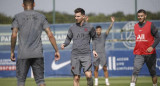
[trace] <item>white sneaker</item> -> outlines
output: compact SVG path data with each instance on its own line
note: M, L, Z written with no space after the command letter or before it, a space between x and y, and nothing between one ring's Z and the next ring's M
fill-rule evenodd
M98 83L94 85L94 86L98 86Z
M109 86L110 85L109 81L107 84L106 82L106 86Z
M130 83L130 86L135 86L135 83Z

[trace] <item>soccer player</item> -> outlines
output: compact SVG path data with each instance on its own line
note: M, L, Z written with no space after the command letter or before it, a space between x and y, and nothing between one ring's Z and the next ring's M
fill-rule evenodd
M25 86L25 82L28 71L31 66L33 71L34 76L37 86L45 86L44 75L44 62L42 44L41 35L43 30L45 30L48 36L51 43L55 50L55 60L59 60L60 59L60 55L57 47L55 39L49 27L48 21L47 20L45 16L33 10L35 5L34 0L23 0L23 4L22 5L24 9L24 11L16 15L15 16L13 20L12 24L11 47L11 55L10 59L13 61L15 61L15 56L14 52L16 44L17 36L18 34L18 57L16 63L16 68L17 86Z
M81 8L76 8L74 12L75 12L75 17L76 23L74 24L69 28L67 36L65 41L61 46L61 47L63 51L64 47L68 46L70 43L72 39L73 41L71 57L71 71L73 75L73 80L74 78L73 82L74 86L79 86L80 77L81 69L82 67L85 74L87 81L87 86L93 86L93 82L91 70L91 66L92 66L91 62L91 58L90 41L91 39L94 40L96 35L95 29L89 24L90 23L85 22L85 10Z
M109 84L108 75L107 66L106 66L107 64L106 59L105 44L106 39L110 31L115 20L115 18L113 17L111 17L111 21L112 21L108 29L105 33L101 33L102 29L101 26L96 26L96 35L97 33L96 38L96 40L94 40L93 45L93 55L96 56L97 56L98 53L98 57L94 58L94 63L93 61L94 67L94 72L95 82L95 86L98 86L98 72L99 66L100 64L103 68L105 78L105 82L107 86L111 84Z
M136 24L135 23L134 30L136 42L135 49L134 47L134 52L133 52L135 55L134 61L134 65L133 74L132 74L130 86L135 86L138 75L138 74L140 71L144 63L146 63L147 66L149 71L152 78L153 86L157 86L157 82L156 69L156 52L155 48L158 44L160 40L159 33L158 35L158 30L154 25L152 22L148 21L146 21L146 19L147 15L145 10L141 9L137 12L138 16L138 20L140 21Z

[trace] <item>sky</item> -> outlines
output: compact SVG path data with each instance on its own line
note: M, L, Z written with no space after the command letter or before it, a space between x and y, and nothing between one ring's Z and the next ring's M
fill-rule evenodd
M125 13L123 14L134 14L135 12L135 0L55 0L55 10L63 13L64 12L70 14L74 14L74 9L80 7L86 10L86 14L91 13L99 14L100 13L105 13L103 14L108 15L114 13L118 11L121 11ZM16 14L23 11L23 9L22 4L23 0L0 0L0 13L2 13L8 16L12 16L12 17ZM156 13L154 12L160 12L160 0L137 0L137 10L142 8L142 9ZM35 10L41 10L47 12L54 10L53 9L53 0L35 0L36 6L35 5Z

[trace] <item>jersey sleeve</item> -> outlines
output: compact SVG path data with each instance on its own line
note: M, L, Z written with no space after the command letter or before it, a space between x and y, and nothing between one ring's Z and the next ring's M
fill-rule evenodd
M159 33L158 35L158 30L154 25L152 22L151 27L151 33L154 38L154 42L152 46L154 48L157 46L160 40Z
M92 50L96 50L96 39L94 40L92 40Z
M18 20L17 16L15 16L12 21L11 31L12 30L14 29L12 28L19 28L18 24Z
M42 21L43 25L43 30L44 30L49 27L49 24L47 19L44 15L42 18L43 23Z
M73 37L73 34L71 28L68 30L68 33L64 43L62 44L65 44L65 47L69 45Z
M95 27L92 27L90 33L90 35L93 41L94 40L96 39L96 32L94 28Z

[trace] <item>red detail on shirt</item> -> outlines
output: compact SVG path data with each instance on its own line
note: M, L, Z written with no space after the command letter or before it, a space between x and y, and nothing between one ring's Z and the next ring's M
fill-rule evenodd
M73 65L72 67L73 71L75 68Z
M155 54L156 53L155 48L154 48L152 52L148 53L147 50L151 45L152 47L152 45L154 42L154 38L151 33L151 25L152 23L148 21L147 21L145 25L141 28L138 23L136 25L135 23L134 30L134 31L136 39L136 44L134 50L133 54L134 53L136 55L144 55Z
M85 30L85 32L89 30L87 28L83 29Z

